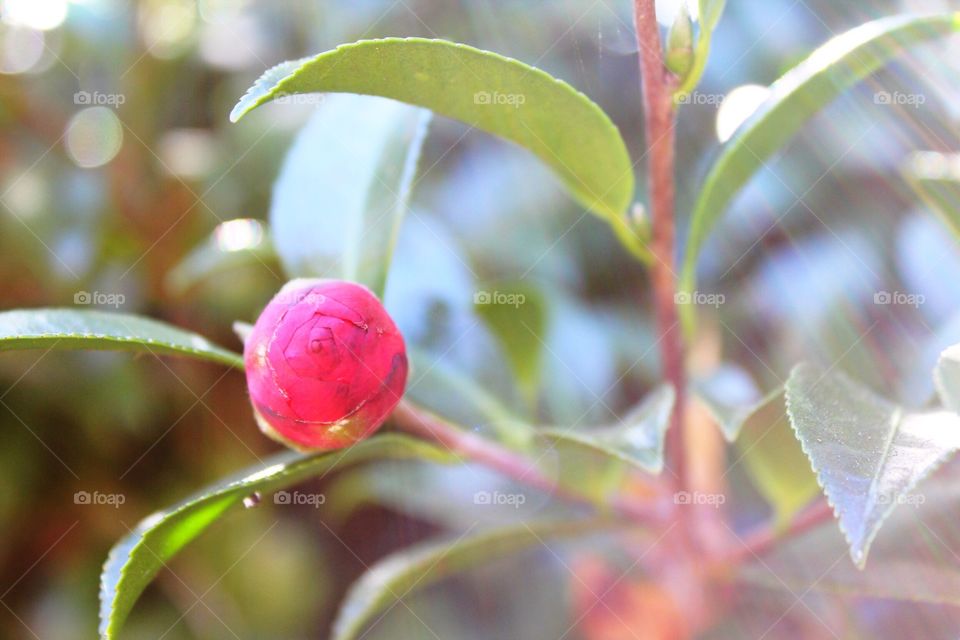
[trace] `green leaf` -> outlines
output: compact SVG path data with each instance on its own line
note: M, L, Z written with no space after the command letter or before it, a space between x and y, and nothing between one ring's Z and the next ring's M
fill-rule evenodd
M614 123L596 104L567 84L538 69L497 54L448 41L417 38L388 38L355 42L299 61L287 62L266 72L234 107L230 117L234 122L252 109L271 100L294 93L335 92L377 95L424 107L516 143L534 153L555 171L566 187L581 204L610 222L621 241L639 258L649 261L649 253L626 223L626 213L634 195L633 168L625 145Z
M746 371L734 365L723 365L706 377L692 381L691 387L694 395L716 422L728 442L735 442L743 426L751 416L782 393L782 389L776 389L767 396L762 398L759 390L750 376Z
M699 0L698 5L698 18L702 29L705 29L712 32L716 27L722 15L725 5L725 0Z
M696 284L696 262L704 243L735 195L765 161L793 137L809 119L854 84L872 73L909 46L952 33L960 29L960 13L938 15L889 17L866 23L828 41L772 85L770 96L726 144L705 179L691 215L690 229L679 287L680 291L692 294ZM686 331L692 330L694 306L687 305L680 308Z
M540 290L526 283L499 283L494 291L483 291L475 295L475 311L497 337L517 380L518 385L529 406L535 409L541 378L544 348L543 338L547 331L547 302Z
M59 308L39 308L0 312L0 350L58 349L119 350L196 357L243 369L243 356L217 346L202 336L148 318L120 313Z
M262 224L258 220L240 218L226 221L218 225L207 239L195 248L172 269L168 272L165 283L172 292L180 294L217 275L228 273L242 267L260 265L272 272L271 265L275 264L277 256L272 242L265 232Z
M675 18L666 38L664 62L668 69L682 79L686 77L694 62L693 24L687 2L682 2L679 7Z
M956 239L960 239L960 155L927 151L914 154L903 170L903 175L918 196L939 216L941 220L954 235Z
M409 595L415 589L421 589L457 573L486 562L490 559L537 546L543 542L583 536L615 526L610 522L602 520L538 522L485 531L472 535L463 535L458 538L423 543L391 555L375 563L350 589L333 625L332 640L351 640L360 637L366 625L379 620L376 616Z
M960 344L949 347L941 354L934 372L934 379L938 394L945 407L960 414Z
M763 496L773 509L774 523L778 529L783 529L789 524L795 514L820 494L820 488L809 462L796 438L787 418L783 389L778 389L769 395L742 421L737 440L737 448L739 455L734 464L742 463L759 493Z
M679 103L683 103L685 99L695 88L701 79L707 63L712 39L712 35L722 15L726 0L699 0L698 7L699 32L696 45L691 57L692 66L684 74L678 74L681 80L680 85L674 93L674 100Z
M950 411L911 412L882 398L840 373L825 372L810 364L799 364L793 371L786 385L787 407L793 428L839 521L840 528L849 544L851 557L858 567L863 567L871 544L884 520L912 489L960 446L960 416Z
M257 492L266 493L291 485L309 477L329 472L335 467L377 459L422 459L442 463L455 461L452 456L424 442L398 435L383 434L362 442L346 450L305 455L294 452L282 453L221 483L200 492L177 505L149 516L141 522L111 550L101 576L100 599L101 638L108 640L116 637L141 593L165 564L185 546L213 523L233 511L241 510L245 498Z
M399 226L406 214L421 150L431 115L429 111L378 97L339 94L326 96L314 115L297 136L287 155L274 187L270 210L270 222L275 245L289 277L334 277L363 283L382 297Z
M539 433L548 440L573 445L595 451L652 473L660 473L664 464L664 439L675 401L674 387L664 385L657 388L646 397L642 403L628 413L617 424L586 429L554 427L540 429Z

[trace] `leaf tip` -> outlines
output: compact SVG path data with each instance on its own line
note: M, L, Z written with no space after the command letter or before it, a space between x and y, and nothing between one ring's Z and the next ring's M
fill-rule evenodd
M236 123L249 111L251 107L247 105L245 99L241 98L233 108L229 115L229 121L232 123Z

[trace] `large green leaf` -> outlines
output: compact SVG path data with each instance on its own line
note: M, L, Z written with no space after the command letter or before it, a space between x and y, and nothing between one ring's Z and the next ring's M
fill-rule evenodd
M660 473L664 464L664 439L675 401L674 387L663 385L651 392L645 400L615 424L590 428L573 428L555 427L539 429L538 433L549 441L573 445L595 451L607 457L630 464L652 473Z
M294 452L283 453L197 494L172 507L156 513L143 520L111 550L101 576L100 600L101 638L111 639L117 636L140 594L164 565L187 544L198 536L210 525L230 512L242 509L245 498L255 493L268 493L338 467L374 459L421 459L443 463L455 461L454 457L424 442L399 435L384 434L362 442L346 450L305 455Z
M382 297L398 229L407 211L421 149L431 115L427 110L378 97L342 94L327 95L311 119L298 135L288 153L273 190L270 212L271 229L276 247L289 277L335 277L363 283Z
M883 522L897 505L903 503L911 490L960 446L960 416L950 411L911 412L882 398L839 372L825 372L812 365L802 364L794 368L786 385L786 395L790 420L839 521L840 528L849 544L851 557L858 567L864 567L870 546Z
M774 83L769 97L727 143L705 179L692 213L680 285L680 291L692 293L695 287L697 257L704 243L735 195L765 161L786 143L815 114L855 83L872 73L909 46L960 30L960 13L938 15L889 17L866 23L830 40ZM686 304L681 309L687 331L692 327L694 306Z
M380 620L390 607L401 601L415 589L421 589L444 578L481 564L493 558L516 552L549 541L586 535L612 527L612 522L601 520L547 521L511 526L445 540L427 542L391 555L377 562L352 586L333 625L332 640L350 640L360 637L365 627Z
M497 54L448 41L417 38L388 38L351 43L306 59L287 62L268 70L236 105L230 115L233 122L265 102L296 93L331 92L377 95L424 107L516 143L532 151L558 174L566 188L586 207L609 221L623 243L636 255L648 261L649 253L625 220L634 194L633 168L626 147L615 125L596 104L567 84L538 69Z
M16 350L50 348L61 349L121 350L196 357L243 369L243 360L240 355L214 345L202 336L147 318L126 314L89 310L79 310L60 308L40 308L7 311L0 313L0 350Z

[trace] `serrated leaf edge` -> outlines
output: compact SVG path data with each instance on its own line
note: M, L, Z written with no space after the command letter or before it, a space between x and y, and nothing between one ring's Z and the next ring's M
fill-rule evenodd
M590 437L591 432L575 431L569 428L545 427L537 430L537 434L558 439L571 441L604 455L609 455L621 461L654 474L660 474L664 468L665 436L670 423L670 416L676 401L676 392L672 385L664 384L654 389L631 413L642 413L647 410L654 409L658 403L666 403L666 418L659 427L659 431L654 463L649 464L627 455L613 447L606 447L596 439ZM614 425L605 428L610 429L622 429L622 425ZM625 423L630 421L629 414L622 419Z
M849 548L851 560L859 570L865 569L867 558L873 542L889 516L898 505L897 501L893 501L881 511L881 516L874 527L869 530L861 546L862 556L858 561L854 549L855 545L840 516L839 510L831 494L822 479L820 470L814 461L804 439L800 435L795 422L791 399L791 382L794 381L796 372L804 367L813 367L818 370L820 369L808 363L801 362L793 367L784 386L786 410L790 425L815 474L818 483L833 513L838 526ZM936 471L956 450L950 450L934 460L924 474L918 477L904 489L903 493L909 492ZM856 386L864 386L842 372L826 373L841 377ZM890 404L887 400L866 389L880 401ZM894 415L902 417L903 411L899 405L893 405L900 410ZM893 429L898 429L902 420L897 420ZM871 478L871 490L875 480Z

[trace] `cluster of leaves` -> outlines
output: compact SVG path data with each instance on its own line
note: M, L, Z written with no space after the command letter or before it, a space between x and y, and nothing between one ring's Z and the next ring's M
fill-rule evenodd
M382 295L387 285L392 251L416 178L418 160L432 113L454 118L527 148L551 168L576 201L608 224L626 251L645 264L650 260L643 232L627 217L634 193L633 168L624 143L609 117L584 95L540 70L496 54L440 40L390 39L361 41L269 70L240 101L230 116L234 121L261 104L295 93L331 93L291 148L273 196L270 241L290 277L339 277L365 283ZM934 375L943 409L916 411L893 404L843 375L808 364L797 365L785 386L764 396L753 390L739 398L721 381L705 381L695 390L731 442L750 449L776 422L788 419L802 450L795 470L757 468L758 487L776 507L783 525L821 489L833 506L854 562L862 567L878 530L897 504L960 445L960 345L944 353ZM908 46L959 30L960 16L892 17L871 23L831 40L775 83L768 99L731 139L708 172L693 211L680 291L694 292L697 258L705 241L738 190L813 114ZM242 507L248 495L272 492L340 465L382 459L415 459L453 465L458 458L432 445L396 434L383 434L340 454L282 454L145 519L112 550L103 572L101 590L101 636L116 637L139 595L168 560L217 520ZM558 483L601 504L628 467L656 473L662 469L664 435L674 400L674 389L660 387L618 424L592 429L534 426L514 416L487 393L465 382L455 391L498 426L489 436L526 453L555 449L561 454ZM543 539L582 536L613 525L604 519L558 519L497 529L420 546L382 560L362 578L348 596L333 631L338 640L357 637L368 622L402 594L494 554L507 553ZM241 357L198 336L142 317L56 308L0 313L0 349L119 349L199 358L243 369ZM537 392L539 347L503 328L518 317L502 317L491 306L481 315L503 342L520 389ZM682 67L678 97L696 87L723 2L700 2L701 23L695 47L683 24L670 30L674 44L691 46L692 56ZM577 471L590 457L618 471L589 490ZM542 321L535 293L530 294L523 321L535 327ZM692 306L687 306L686 331L696 331ZM491 94L525 97L523 101L489 99ZM209 257L202 269L218 268L217 256Z

